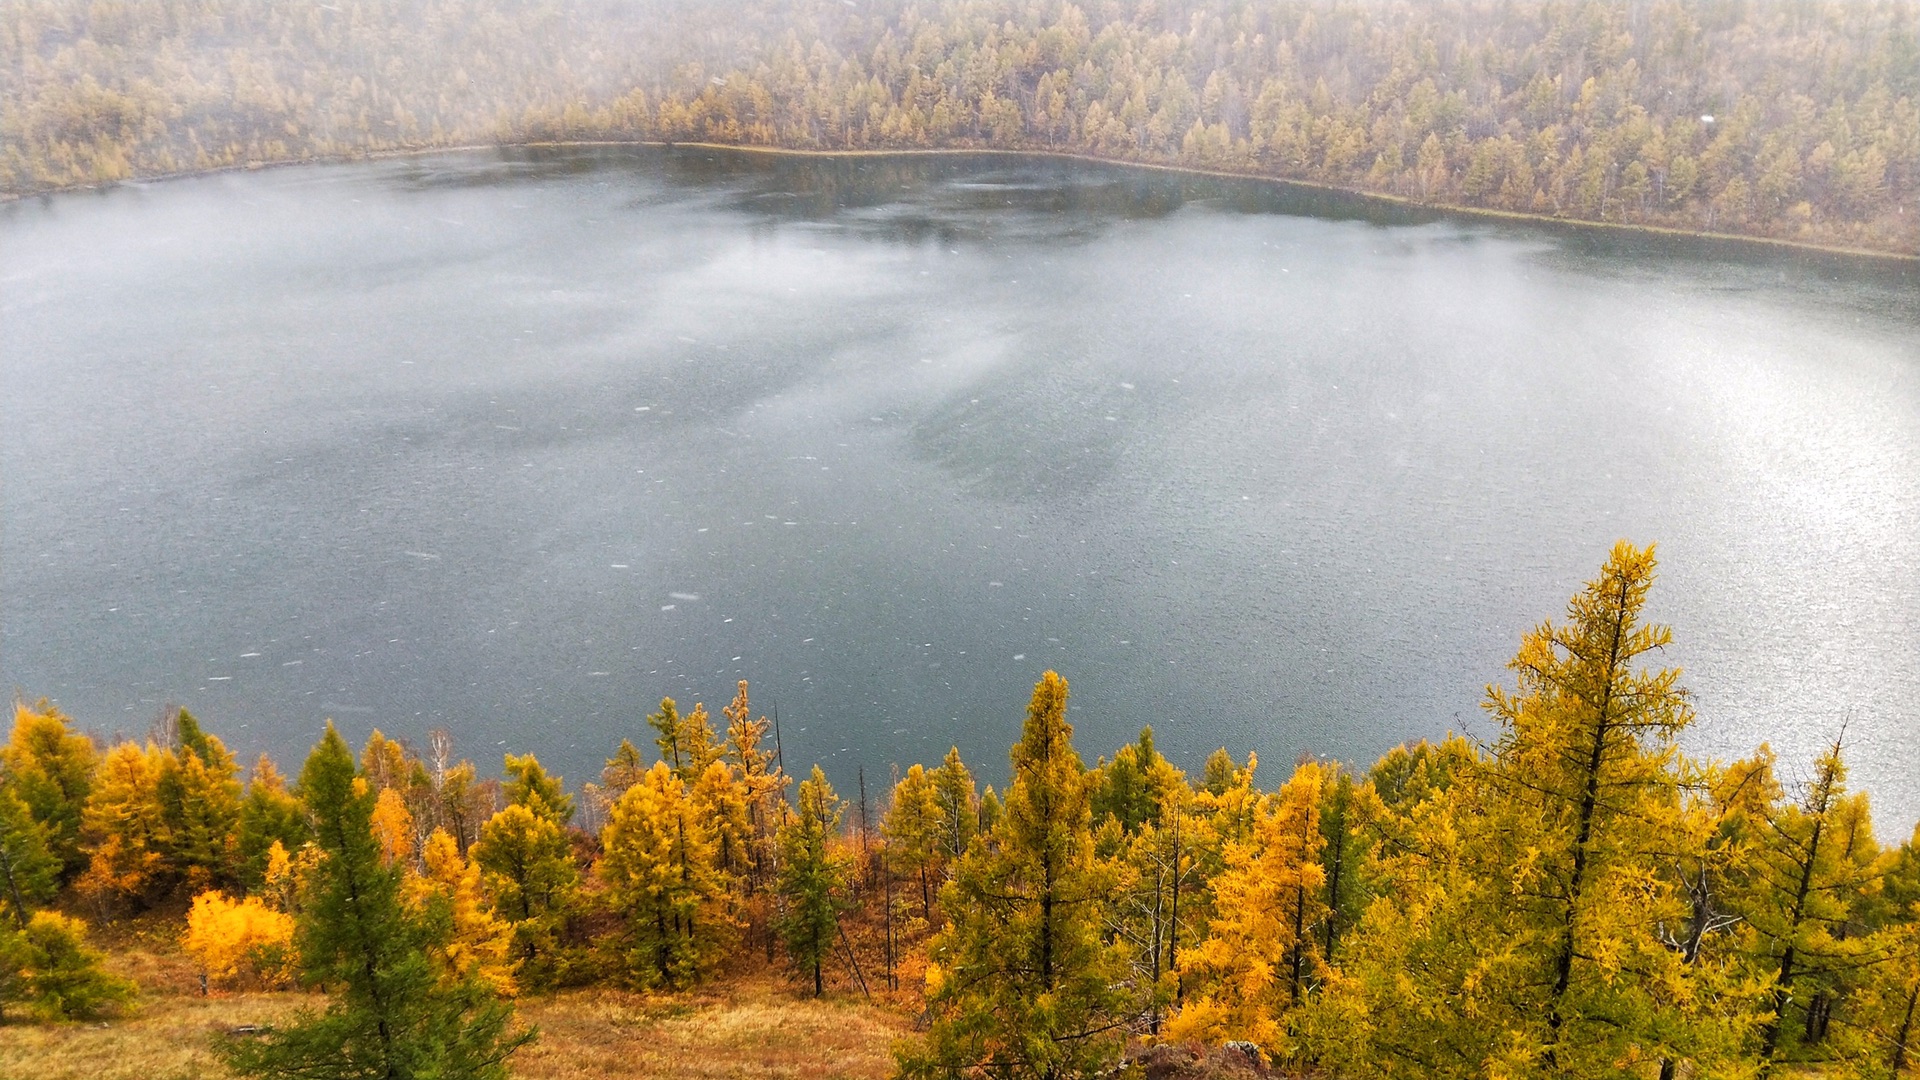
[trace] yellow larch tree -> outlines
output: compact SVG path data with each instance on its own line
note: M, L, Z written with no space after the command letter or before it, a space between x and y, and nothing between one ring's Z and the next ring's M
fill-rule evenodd
M461 855L457 842L447 831L436 828L429 836L422 850L423 872L407 880L406 891L413 906L448 921L451 930L429 952L445 981L458 982L471 976L478 984L499 995L510 996L516 992L515 961L511 954L513 927L490 911L481 888L481 868Z
M1207 938L1189 952L1181 973L1188 987L1185 1007L1167 1023L1168 1038L1213 1040L1238 1039L1254 1042L1272 1057L1290 1056L1293 1048L1286 1015L1301 1005L1309 985L1321 975L1324 967L1315 931L1326 914L1325 871L1320 858L1325 841L1318 816L1327 771L1315 761L1302 763L1280 791L1258 801L1251 838L1226 844L1223 869L1213 880L1212 914Z
M1447 785L1415 804L1377 846L1376 895L1347 949L1318 1028L1334 1061L1392 1080L1446 1080L1469 1077L1612 1077L1677 1059L1711 1072L1722 1063L1695 1057L1704 1049L1674 988L1686 981L1685 962L1660 934L1687 917L1673 865L1686 862L1677 737L1693 717L1677 671L1648 663L1671 640L1668 628L1640 621L1654 573L1653 551L1616 544L1599 576L1571 600L1564 623L1545 623L1525 636L1513 662L1515 689L1489 688L1486 706L1503 734L1486 752L1450 763Z
M629 928L624 964L630 980L641 989L690 986L706 978L732 941L736 925L724 876L717 866L717 849L682 780L665 762L658 762L613 806L602 838L604 853L598 867L616 909L626 916Z
M83 835L90 862L78 883L81 892L104 904L143 899L157 887L164 872L167 832L157 786L166 754L154 746L123 742L112 747L102 758L84 814Z
M216 889L196 895L189 913L181 943L183 951L196 962L208 983L282 985L291 980L293 957L292 945L295 923L291 915L272 909L258 897L233 898Z
M413 817L400 793L392 787L378 788L372 819L372 826L384 861L390 866L413 867L415 854Z
M0 759L15 795L25 804L32 817L45 829L48 852L61 863L57 875L64 881L78 875L87 863L82 847L83 816L92 786L98 755L92 739L74 730L69 719L45 701L33 706L16 702L14 724L7 744L0 748Z

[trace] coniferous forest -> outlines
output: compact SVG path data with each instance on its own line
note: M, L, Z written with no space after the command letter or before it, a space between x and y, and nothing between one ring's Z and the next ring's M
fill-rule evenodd
M17 194L177 172L436 147L548 141L691 141L811 150L995 149L1052 152L1289 179L1430 204L1597 222L1738 234L1908 254L1920 249L1920 7L1911 0L1445 0L1423 4L1309 0L803 0L706 5L687 0L550 0L514 5L485 0L88 0L13 0L0 14L0 191Z
M1074 744L1066 680L1048 671L1036 685L1006 771L949 753L846 796L816 766L790 775L742 683L719 717L664 699L591 782L568 784L531 755L506 755L497 778L458 758L445 730L416 747L375 732L356 753L331 724L291 774L264 756L244 771L210 726L179 710L145 740L103 744L47 703L18 705L0 769L0 1039L38 1023L122 1015L145 1007L128 959L99 945L146 926L140 949L184 955L207 994L304 987L289 1021L200 1034L235 1075L267 1077L499 1077L541 1037L516 1010L583 986L671 996L773 962L798 996L861 997L919 1020L892 1050L899 1077L1048 1077L1197 1075L1164 1069L1228 1045L1245 1065L1333 1078L1902 1076L1912 1072L1920 1018L1920 848L1881 845L1864 792L1849 790L1842 727L1817 761L1778 761L1764 745L1739 761L1702 760L1683 751L1695 715L1679 673L1660 663L1670 633L1641 616L1656 574L1653 552L1622 542L1561 616L1530 631L1483 705L1498 735L1400 746L1365 770L1308 757L1279 770L1219 749L1190 777L1156 750L1152 731L1089 764Z

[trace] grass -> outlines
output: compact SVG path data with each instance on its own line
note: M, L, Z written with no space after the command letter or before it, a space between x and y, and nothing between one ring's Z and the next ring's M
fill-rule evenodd
M513 1058L511 1075L529 1080L621 1080L759 1078L879 1080L892 1072L891 1043L910 1030L903 1014L842 994L815 1000L798 992L780 975L762 970L736 974L694 993L644 995L604 989L581 990L520 1000L518 1018L541 1028L540 1039ZM211 1053L212 1038L241 1025L282 1023L299 1009L325 1007L322 997L296 992L198 995L198 978L178 953L137 948L112 953L111 967L141 983L142 999L133 1014L103 1023L35 1024L17 1022L0 1026L0 1080L216 1080L229 1076Z

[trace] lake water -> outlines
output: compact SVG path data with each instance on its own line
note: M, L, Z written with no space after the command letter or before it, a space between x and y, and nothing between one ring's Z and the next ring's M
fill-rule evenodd
M356 741L374 726L417 740L438 724L489 771L503 750L531 750L579 783L665 694L718 708L745 677L761 710L778 709L790 769L819 760L849 794L858 762L878 789L890 763L935 762L951 743L998 783L1034 679L1051 666L1071 680L1079 746L1090 761L1151 723L1170 757L1193 769L1214 746L1260 752L1271 784L1305 751L1364 763L1405 738L1494 731L1478 706L1526 629L1562 610L1617 538L1659 542L1664 572L1653 599L1699 710L1691 748L1724 757L1770 740L1793 775L1846 723L1856 781L1874 792L1884 836L1902 838L1920 812L1920 278L1910 266L1459 220L1250 183L1014 158L806 160L678 149L485 153L220 175L0 206L0 500L0 684L54 700L96 732L140 734L167 702L188 706L245 755L268 749L294 768L328 716Z

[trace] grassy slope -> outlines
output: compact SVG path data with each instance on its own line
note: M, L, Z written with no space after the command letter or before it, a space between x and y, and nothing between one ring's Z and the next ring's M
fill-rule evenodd
M541 1028L541 1039L513 1059L512 1074L533 1080L777 1077L882 1079L891 1073L890 1045L911 1028L901 1011L865 1003L856 990L813 1001L779 973L762 968L738 972L700 993L644 996L601 988L522 999L518 1017ZM133 1014L110 1022L59 1025L16 1023L0 1026L0 1080L220 1080L228 1075L209 1051L212 1037L240 1025L280 1023L301 1008L323 1008L323 998L300 993L236 993L202 997L191 965L171 946L172 926L156 920L109 934L110 966L140 983L142 999Z

